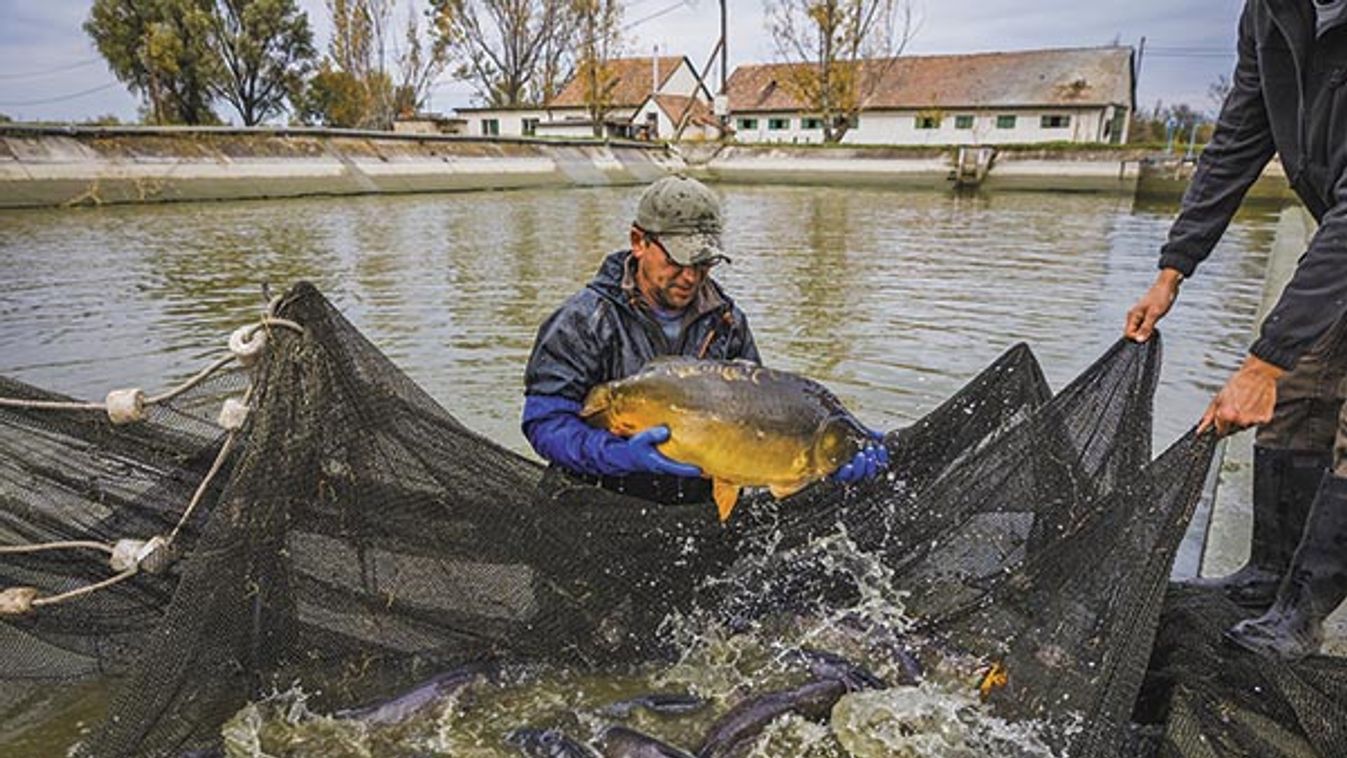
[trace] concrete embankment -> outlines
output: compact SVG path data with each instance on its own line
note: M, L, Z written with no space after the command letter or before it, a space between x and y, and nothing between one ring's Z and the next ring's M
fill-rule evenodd
M922 147L680 144L673 147L643 142L459 137L316 129L141 127L57 127L0 125L0 207L44 207L70 205L523 188L641 184L672 171L685 171L713 182L898 187L946 191L961 183L988 191L1018 190L1115 192L1168 201L1179 197L1191 173L1191 164L1143 149L1074 146ZM1286 201L1291 195L1275 162L1250 193L1250 198Z
M956 185L959 149L955 147L852 147L733 145L714 150L706 147L683 151L692 171L715 181L742 183L829 184L861 185L946 190ZM1001 148L992 153L984 175L973 183L987 191L1010 190L1134 192L1146 152L1102 148L1098 150Z
M281 129L0 126L0 207L31 207L92 204L497 189L543 186L643 184L682 166L682 162L663 147L643 143L486 139L313 129Z
M960 148L956 146L916 147L867 147L803 145L695 145L678 147L692 173L719 182L776 184L874 186L948 190L960 181ZM1145 148L1069 146L1003 146L985 149L990 156L983 173L967 183L985 191L1021 190L1125 193L1154 200L1175 201L1181 196L1192 174L1193 162ZM1296 201L1278 162L1272 161L1246 197L1251 201L1281 204Z

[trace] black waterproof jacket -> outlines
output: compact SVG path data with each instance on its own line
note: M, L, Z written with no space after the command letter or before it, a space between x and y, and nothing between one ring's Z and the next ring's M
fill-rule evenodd
M577 417L585 396L593 386L633 374L652 358L663 355L681 355L707 358L761 361L745 317L714 281L706 279L687 312L680 339L672 345L643 303L634 283L634 260L627 250L607 256L594 280L565 302L541 327L525 372L525 402L521 428L537 452L553 464L543 486L550 491L565 490L565 480L554 477L558 466L576 478L657 503L710 501L711 491L709 480L624 471L605 457L603 451L610 442L608 432L591 428Z
M690 307L680 342L671 345L656 321L647 311L634 284L634 263L628 250L608 255L593 281L566 301L541 327L525 371L525 395L557 396L582 403L589 389L602 383L634 374L652 358L664 355L680 355L716 359L742 359L761 362L746 317L716 283L708 277Z
M1237 68L1210 144L1204 150L1160 258L1160 268L1175 268L1188 277L1217 243L1247 191L1275 153L1279 153L1292 186L1320 225L1285 291L1266 319L1250 353L1270 363L1288 369L1347 309L1347 25L1341 24L1317 34L1312 0L1247 0L1240 21Z

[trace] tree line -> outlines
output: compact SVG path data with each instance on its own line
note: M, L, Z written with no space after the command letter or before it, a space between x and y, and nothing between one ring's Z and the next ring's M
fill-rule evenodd
M389 129L395 119L423 109L437 80L444 72L470 84L481 103L493 107L517 107L547 102L574 76L589 77L586 100L600 110L612 83L603 75L609 61L622 52L622 7L619 0L430 0L420 13L390 0L325 0L333 35L322 55L315 47L309 17L291 0L95 0L84 28L114 75L141 99L141 119L149 124L221 124L220 107L232 108L241 124L252 126L287 114L292 122L336 127Z

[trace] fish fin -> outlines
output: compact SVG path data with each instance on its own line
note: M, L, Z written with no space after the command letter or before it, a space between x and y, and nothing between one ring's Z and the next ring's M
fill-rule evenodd
M724 480L715 479L713 483L713 497L717 505L719 518L722 523L727 521L737 502L741 486Z
M809 482L807 479L801 481L783 484L772 484L768 485L769 490L775 499L780 500L785 498L798 492L806 486Z
M605 385L598 385L590 390L587 394L578 415L581 419L588 419L594 416L599 416L608 410L611 402L611 390Z

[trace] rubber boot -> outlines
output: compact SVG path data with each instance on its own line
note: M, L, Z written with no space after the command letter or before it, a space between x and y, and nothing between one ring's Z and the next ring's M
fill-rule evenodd
M1301 537L1305 520L1319 484L1331 461L1331 453L1276 449L1255 446L1253 480L1253 528L1249 559L1245 565L1231 574L1221 577L1192 579L1181 583L1186 586L1219 590L1235 603L1248 608L1265 609L1271 605Z
M1228 638L1242 647L1263 654L1287 660L1294 660L1316 652L1323 641L1323 622L1347 597L1347 479L1326 473L1308 516L1303 538L1279 587L1274 604L1263 616L1240 622L1225 633Z

